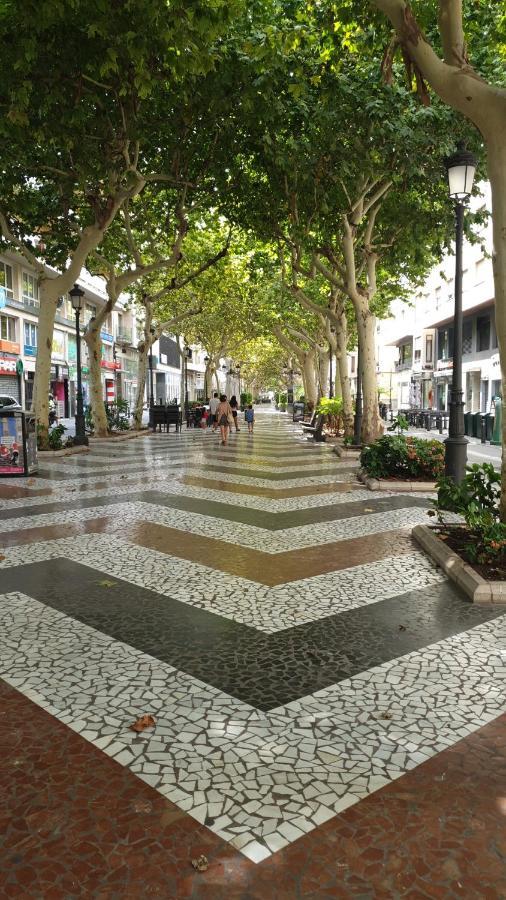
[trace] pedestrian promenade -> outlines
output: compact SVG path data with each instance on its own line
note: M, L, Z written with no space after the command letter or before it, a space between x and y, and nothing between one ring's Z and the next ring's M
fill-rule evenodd
M304 898L504 898L506 894L506 691L506 620L502 609L473 606L412 541L410 528L426 521L430 495L371 494L357 482L354 465L339 460L328 445L309 442L285 415L259 409L253 437L244 428L222 448L217 435L196 430L147 436L120 443L95 441L91 453L43 462L35 479L0 479L0 712L2 727L1 779L0 896L22 898L198 898L204 900L258 900ZM154 718L152 726L136 732L129 727L145 714Z

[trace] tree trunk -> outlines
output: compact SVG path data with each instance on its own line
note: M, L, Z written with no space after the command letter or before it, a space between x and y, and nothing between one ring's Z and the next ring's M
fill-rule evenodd
M375 340L375 317L365 306L359 313L357 309L357 324L361 363L363 408L362 427L361 439L363 444L371 443L381 435L382 431L381 419L379 415L376 367Z
M310 352L306 352L302 366L303 378L305 389L305 395L306 401L316 406L318 397L317 392L316 376L315 365L313 356Z
M354 418L350 379L348 372L347 343L347 337L346 318L344 313L342 319L344 323L343 327L337 330L336 335L337 341L336 362L336 366L339 372L341 387L341 395L343 402L343 421L345 437L352 437L354 432Z
M501 496L500 507L501 521L506 523L506 364L506 130L503 126L503 134L499 131L497 141L488 143L488 171L492 194L493 238L493 268L495 291L495 318L501 366L502 400L502 443Z
M138 431L142 426L142 420L144 405L144 397L146 384L148 365L148 356L151 351L147 341L144 341L138 350L139 354L138 359L138 383L135 403L134 420L134 426Z
M38 442L41 449L48 449L49 392L52 346L54 323L58 299L60 291L56 279L45 278L40 281L39 290L40 303L38 323L38 348L34 381L33 408L35 412L38 432Z
M322 351L317 351L317 357L319 357L319 393L320 397L327 396L328 392L329 378L329 355L327 350Z
M90 398L95 436L104 437L108 436L108 428L103 395L101 368L101 340L99 326L90 323L87 331L85 335L85 340L88 348L89 364Z

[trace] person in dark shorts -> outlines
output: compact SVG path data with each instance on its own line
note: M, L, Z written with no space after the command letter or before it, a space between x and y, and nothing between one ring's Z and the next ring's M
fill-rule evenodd
M238 426L238 403L237 399L235 395L233 395L230 400L230 405L234 421L235 431L239 433L240 429Z

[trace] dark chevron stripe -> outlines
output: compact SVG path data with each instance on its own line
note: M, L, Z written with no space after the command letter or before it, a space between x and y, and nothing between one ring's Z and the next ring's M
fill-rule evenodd
M314 692L380 664L426 646L501 615L502 609L480 607L464 602L457 590L447 583L382 601L271 635L262 634L254 629L117 579L112 587L102 587L103 574L89 567L63 559L55 559L2 571L2 592L20 591L112 637L136 648L262 710L268 710Z
M275 531L323 522L333 521L361 516L371 513L382 513L392 510L413 507L424 508L430 505L428 500L407 495L398 495L388 498L380 497L365 501L335 504L312 508L279 512L270 512L214 501L153 491L146 491L110 496L87 498L74 497L71 501L55 501L28 507L17 507L0 511L0 520L51 513L61 511L113 505L128 502L141 502L150 503L160 507L179 510L232 522L237 522L264 529Z

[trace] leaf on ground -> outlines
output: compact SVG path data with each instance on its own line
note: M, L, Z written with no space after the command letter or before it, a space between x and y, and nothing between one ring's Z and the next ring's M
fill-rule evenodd
M2 561L6 559L6 557L0 553L0 561Z
M99 586L107 588L117 586L116 582L105 579L98 582Z
M200 872L203 872L207 870L209 866L209 862L206 856L200 855L198 858L192 859L191 863L194 868L195 869Z
M406 626L405 626L401 624L400 626L399 624L399 629L397 630L402 631L407 631Z
M31 478L27 480L26 484L31 486L31 485L35 484L35 479L33 478Z
M369 512L374 512L374 509L372 508L364 508L364 512L371 513Z
M156 719L150 714L144 714L136 720L133 724L129 726L131 731L132 730L138 733L142 732L147 729L154 727L156 723Z
M389 720L393 718L393 714L389 712L384 712L386 713L382 713L379 715L379 719L385 720Z

